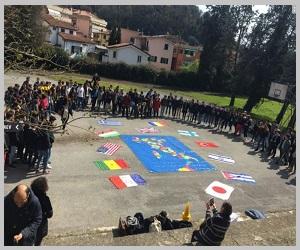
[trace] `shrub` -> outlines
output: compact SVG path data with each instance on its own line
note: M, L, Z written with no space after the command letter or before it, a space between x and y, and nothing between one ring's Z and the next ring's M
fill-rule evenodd
M37 61L35 65L38 67L42 65L44 65L45 69L49 70L58 68L60 67L45 61L48 60L58 65L65 66L69 65L69 55L61 48L57 47L47 44L43 44L43 45L35 50L35 54L40 57L46 59L46 60L44 61Z

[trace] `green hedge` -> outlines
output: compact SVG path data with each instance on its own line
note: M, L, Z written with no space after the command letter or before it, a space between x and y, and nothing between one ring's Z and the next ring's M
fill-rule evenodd
M76 71L83 74L93 74L97 73L101 76L114 79L121 80L126 80L135 82L139 82L148 83L171 87L175 87L187 89L206 90L205 87L199 80L198 74L193 72L170 72L162 71L158 72L151 68L146 66L134 66L128 65L124 63L89 63L85 60L75 60L70 60L70 66Z

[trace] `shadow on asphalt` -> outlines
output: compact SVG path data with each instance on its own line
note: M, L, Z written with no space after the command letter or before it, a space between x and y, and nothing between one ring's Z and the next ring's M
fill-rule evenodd
M35 171L28 170L28 169L27 165L15 163L16 168L6 167L4 169L4 183L10 184L15 183L17 183L22 180L31 178L36 177L37 177L42 174L36 174Z

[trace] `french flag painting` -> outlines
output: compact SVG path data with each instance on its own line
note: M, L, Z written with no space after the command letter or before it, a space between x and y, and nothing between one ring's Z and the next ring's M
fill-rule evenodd
M230 180L240 181L245 182L252 183L256 183L256 182L250 175L239 173L234 173L226 171L221 171L225 179Z

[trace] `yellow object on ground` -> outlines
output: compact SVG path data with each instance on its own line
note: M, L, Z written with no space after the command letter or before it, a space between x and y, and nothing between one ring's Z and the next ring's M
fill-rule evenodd
M190 207L189 201L186 205L184 210L182 214L182 220L187 221L191 220Z

